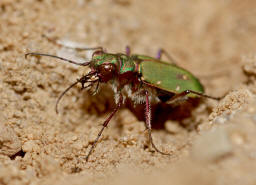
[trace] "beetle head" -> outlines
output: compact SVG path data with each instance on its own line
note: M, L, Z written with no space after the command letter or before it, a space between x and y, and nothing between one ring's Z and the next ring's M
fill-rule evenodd
M90 68L91 66L92 71L95 71L97 76L98 77L100 82L104 82L105 83L112 79L116 77L117 73L117 65L118 59L116 55L105 53L104 51L100 50L99 51L95 51L92 56L92 59L90 63Z

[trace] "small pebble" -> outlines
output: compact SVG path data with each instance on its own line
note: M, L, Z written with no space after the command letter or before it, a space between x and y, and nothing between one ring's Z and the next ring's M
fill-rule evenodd
M21 143L17 135L14 131L9 125L0 123L0 154L7 155L7 156L11 156L15 154L21 150Z
M243 137L242 133L237 132L233 132L232 134L231 132L231 139L234 144L240 145L244 144L245 140L244 135Z
M26 142L25 142L22 147L22 150L25 152L35 152L39 153L40 151L40 147L34 142L36 141L31 140Z

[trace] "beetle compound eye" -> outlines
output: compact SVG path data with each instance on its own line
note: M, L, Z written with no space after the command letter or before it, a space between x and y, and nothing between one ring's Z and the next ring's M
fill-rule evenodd
M112 64L103 64L99 66L98 69L98 75L101 81L106 82L112 78L113 78L114 74L115 76L116 69L114 65Z
M111 74L112 75L115 71L115 66L112 64L103 64L99 66L98 69L99 73L104 76L110 75Z

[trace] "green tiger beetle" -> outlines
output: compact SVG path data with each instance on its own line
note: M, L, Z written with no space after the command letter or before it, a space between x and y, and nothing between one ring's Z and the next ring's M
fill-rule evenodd
M104 122L86 157L87 162L104 130L107 126L112 118L124 102L127 97L131 99L136 104L145 104L145 123L150 143L157 152L164 155L170 155L170 153L166 153L158 149L154 143L151 132L151 102L159 102L172 103L173 101L178 99L202 97L219 100L223 97L215 97L204 94L204 90L203 86L197 78L187 70L177 66L172 58L165 50L161 49L159 50L156 58L143 55L130 55L130 48L126 46L126 54L120 53L114 54L108 53L101 47L97 47L93 48L74 48L72 49L85 50L94 50L91 60L80 63L61 57L47 54L37 53L29 53L25 54L25 58L29 55L38 56L46 56L55 58L77 65L90 67L90 72L78 79L65 90L62 93L57 100L56 105L56 111L58 114L58 105L64 94L77 84L81 82L82 89L86 89L90 88L96 84L96 93L100 83L107 83L111 85L115 95L115 99L116 107ZM165 62L160 59L164 53L171 63Z

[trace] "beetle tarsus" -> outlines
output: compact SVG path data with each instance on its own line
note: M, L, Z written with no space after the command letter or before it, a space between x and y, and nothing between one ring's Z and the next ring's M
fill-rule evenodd
M112 118L119 109L120 108L123 101L123 98L121 94L120 95L119 101L116 107L106 120L104 122L101 129L98 134L91 147L89 151L89 152L85 158L87 162L89 158L89 157L92 153L94 148L95 148L98 141L104 130L107 126Z
M159 150L156 146L153 141L152 135L152 131L151 133L152 129L146 129L148 130L149 140L152 146L155 150L157 152L163 155L171 155L171 153L166 153Z
M170 104L172 103L178 99L184 97L189 94L194 94L198 96L206 98L213 99L218 101L222 99L224 96L220 97L215 97L200 93L195 91L190 90L186 90L182 92L175 95L169 100L165 103Z
M186 95L191 93L199 96L211 99L218 100L218 101L222 99L224 96L220 97L215 97L200 93L195 91L190 90L186 90L183 92L179 94L185 94ZM179 95L178 93L177 95Z
M149 99L148 91L145 91L146 98L145 109L145 116L146 128L148 131L149 142L150 142L152 146L155 150L157 152L163 155L171 155L171 153L166 153L159 150L156 146L153 141L152 135L151 122L151 109Z

